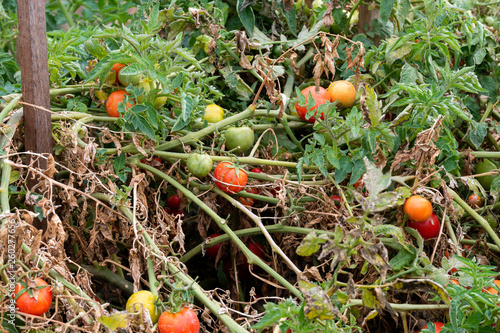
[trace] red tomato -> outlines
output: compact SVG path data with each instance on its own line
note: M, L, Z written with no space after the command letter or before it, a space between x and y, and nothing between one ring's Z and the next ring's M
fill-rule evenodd
M337 195L334 195L330 198L335 201L336 208L340 208L340 204L342 201L342 200L341 196Z
M406 200L404 204L404 211L409 217L413 222L423 222L430 218L433 210L431 202L425 198L418 195L413 195Z
M363 178L362 177L354 184L354 188L359 192L363 194L362 195L366 197L368 195Z
M12 297L15 299L16 305L20 312L32 315L41 316L48 311L51 305L52 299L52 293L51 288L44 280L39 278L35 278L35 282L37 286L36 290L34 289L27 289L25 281L21 283L16 284ZM44 288L38 289L39 286L45 286ZM17 297L20 292L22 292L19 297Z
M172 195L167 201L167 206L171 209L175 210L179 208L181 203L181 200L179 196L175 195Z
M263 245L257 242L251 241L251 242L247 244L247 246L251 252L261 259L264 260L265 258L265 250ZM248 263L246 257L244 257L243 263L244 263L247 268L248 268Z
M434 238L439 235L440 227L440 222L438 216L433 212L430 217L426 220L422 222L418 222L410 221L406 225L409 227L417 230L424 240Z
M216 259L220 248L221 248L222 244L223 243L220 243L216 244L206 248L206 255L213 259ZM221 235L222 234L215 233L207 237L210 238L214 238Z
M473 208L476 209L481 207L482 205L482 201L481 197L475 194L471 194L473 195L470 195L467 201L468 205Z
M250 170L251 172L258 173L263 173L263 171L259 168L252 168L254 169Z
M239 197L239 200L243 205L251 207L254 205L256 199L244 197ZM259 194L259 192L257 188L253 187L249 188L248 187L245 191L249 193L255 194Z
M439 333L440 332L442 328L445 324L444 324L440 322L433 322L433 324L435 327L435 333ZM428 328L427 324L424 328L424 329L428 329Z
M165 311L160 317L158 323L158 333L199 333L199 321L197 316L195 312L190 308L184 307L182 310L176 313L172 313Z
M308 110L307 107L309 104L309 93L310 93L315 102L314 106L309 110L316 110L315 115L317 114L317 110L320 105L330 102L330 96L327 90L319 86L317 91L315 86L311 86L302 90L301 93L305 96L306 102L306 107L299 106L299 103L296 103L295 106L297 113L302 120L306 120L306 115ZM316 118L311 117L306 121L310 122L314 122ZM321 113L320 118L324 121L324 115L325 114Z
M248 178L246 172L238 167L234 165L230 162L220 162L216 167L214 173L215 183L218 188L227 193L234 194L240 191L244 188L247 183Z

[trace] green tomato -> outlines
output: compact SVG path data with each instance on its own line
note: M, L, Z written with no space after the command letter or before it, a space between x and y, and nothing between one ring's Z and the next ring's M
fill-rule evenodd
M143 94L137 98L138 103L143 103L144 99L144 97L148 95L151 89L150 83L149 79L146 78L139 83L137 87L139 88L143 88L145 90ZM154 88L154 84L153 82L153 86Z
M495 21L495 18L491 16L487 16L484 21L486 25L490 26L490 27L494 25Z
M324 4L323 0L314 0L312 4L312 8L315 9L316 9Z
M232 151L235 153L240 153L245 151L253 146L254 142L254 131L250 128L246 126L241 127L231 127L227 129L224 133L225 140L225 144L227 149Z
M189 171L191 173L197 177L205 177L212 169L213 164L212 160L208 154L192 153L188 158L186 163Z
M127 74L126 67L124 69L120 70L118 74L118 78L121 84L126 87L130 85L131 84L135 86L139 85L139 84L143 79L144 81L144 74L142 73L131 74Z
M487 159L484 159L484 161L480 162L476 165L475 170L476 174L486 173L491 171L498 168L497 167L492 161L491 161ZM491 187L491 185L493 181L497 176L498 175L486 175L488 176L483 176L477 177L477 179L484 189L489 191Z
M203 118L205 120L209 123L216 123L222 120L224 115L224 113L223 109L219 106L215 104L211 104L206 106L205 112Z
M132 313L140 313L142 307L148 311L152 322L155 324L160 316L160 312L156 306L156 296L152 292L145 290L141 290L131 295L126 304L126 308L127 312Z

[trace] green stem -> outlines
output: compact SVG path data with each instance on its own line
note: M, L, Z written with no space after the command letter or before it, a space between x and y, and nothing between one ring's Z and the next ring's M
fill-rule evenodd
M460 152L459 155L460 158L464 158L467 154L470 154L477 158L485 158L496 159L500 159L500 152L484 151L469 151L467 152Z
M1 163L1 167L2 173L1 178L0 197L0 201L1 209L2 213L10 213L9 194L10 177L12 168L10 164L3 158L0 163ZM8 221L7 218L3 218L1 222L0 230L4 228L4 227Z
M448 310L450 306L442 304L407 304L389 303L392 308L396 311L421 311L442 310ZM355 306L363 306L363 300L352 299L348 301L348 305Z
M273 276L275 279L292 292L297 297L302 300L303 298L301 292L298 290L285 279L273 270L267 264L251 251L248 248L239 238L227 224L227 220L223 219L194 194L171 177L151 166L138 162L132 163L150 172L163 179L173 186L182 193L195 204L205 211L217 224L221 230L225 232L248 259L249 263L257 265Z
M468 212L468 214L476 220L492 239L497 246L500 247L500 239L496 232L492 229L488 222L468 205L465 201L462 200L458 194L449 188L447 188L448 193L452 195L454 201L460 205L464 210Z
M108 267L104 266L95 266L80 264L79 266L70 263L69 267L72 272L78 272L80 269L80 267L84 269L94 277L105 282L108 282L119 288L121 290L128 295L132 295L134 291L133 287L133 283L130 282L111 271Z
M66 18L67 22L70 27L70 28L74 26L74 22L72 18L70 13L68 11L66 7L63 3L62 0L57 0L57 2L60 8L63 13L64 17Z
M154 268L154 264L152 259L151 256L148 256L147 261L148 280L149 280L150 291L155 295L158 300L159 296L158 289L159 287L159 283L156 277Z
M3 121L5 118L10 112L12 110L18 106L18 102L21 98L21 95L17 95L19 96L14 97L3 109L0 113L0 123L3 123Z
M311 59L314 55L315 48L314 47L310 47L307 52L303 57L302 59L297 62L297 67L299 68L303 66L307 61Z
M349 31L350 25L351 20L354 13L362 2L363 2L363 0L359 0L353 7L350 12L349 16L347 20L346 26L344 30L344 36L347 36Z
M500 252L500 247L490 243L479 242L477 241L479 240L469 239L462 239L460 242L460 244L472 246L477 244L478 243L484 248L486 246L488 247L486 248L493 250L497 252Z
M119 264L121 264L120 263L116 254L113 254L112 257L113 261L117 263L117 265L115 265L116 271L117 269L117 274L123 279L125 278L124 275L123 271Z

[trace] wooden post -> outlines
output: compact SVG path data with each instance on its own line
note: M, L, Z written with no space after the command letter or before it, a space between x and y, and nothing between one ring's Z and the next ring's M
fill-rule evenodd
M18 60L21 69L22 91L22 98L24 102L50 109L50 98L47 44L45 9L45 0L17 0L17 8L19 35L17 46ZM51 121L51 114L41 109L25 105L23 108L24 112L24 121L25 145L26 151L43 154L51 154L53 150L52 144ZM39 159L35 166L46 170L47 164L45 159ZM31 189L39 180L29 177L27 186ZM44 229L44 225L40 223L37 227Z

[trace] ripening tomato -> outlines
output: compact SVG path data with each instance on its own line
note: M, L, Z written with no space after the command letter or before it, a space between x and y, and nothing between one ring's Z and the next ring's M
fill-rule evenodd
M51 288L42 278L35 278L36 288L29 288L26 281L16 284L12 297L15 299L16 306L19 310L21 312L32 315L41 316L49 310L52 300L52 293Z
M121 84L119 80L118 75L121 69L125 67L126 67L126 65L119 63L115 63L112 67L112 68L108 74L107 79L109 83L113 85L115 83L119 85Z
M340 208L340 203L341 205L342 200L341 196L337 195L334 195L330 198L335 201L336 208Z
M158 324L158 333L199 333L199 321L197 316L195 312L191 309L185 306L182 310L176 313L171 313L167 311L163 312L159 319Z
M221 248L222 244L223 243L220 243L216 244L206 248L206 255L213 259L216 259L220 248ZM207 237L211 239L219 236L222 234L215 233Z
M116 90L109 95L107 100L106 101L106 110L109 117L119 117L120 115L118 108L119 104L124 102L124 101L129 94L124 90ZM134 104L135 106L135 100L131 99L128 99L125 108L128 111Z
M160 311L157 308L155 304L157 299L155 295L150 291L145 290L141 290L131 295L127 301L126 308L127 312L132 313L141 313L142 309L140 308L143 307L147 310L154 325L157 322L160 315Z
M331 83L327 90L330 96L331 102L337 101L337 105L340 108L347 108L353 106L356 98L356 91L354 85L348 81L343 80L339 80Z
M220 162L216 167L214 173L215 183L218 188L227 193L234 194L242 190L246 186L248 178L246 172L242 169L230 162Z
M255 201L255 199L246 197L239 197L239 200L243 205L251 207L254 205ZM243 190L249 193L255 194L259 194L259 192L257 188L253 187Z
M434 238L438 236L440 231L440 222L438 216L433 212L430 217L426 220L422 222L408 221L407 226L411 228L416 229L424 240Z
M445 324L444 324L440 322L434 322L432 323L435 327L435 333L439 333L440 332L442 328ZM428 329L428 325L427 325L422 329Z
M475 194L471 194L468 199L467 202L469 206L475 209L480 208L482 205L482 200L480 196Z
M174 195L169 198L168 197L167 204L168 208L173 209L177 209L179 208L181 204L181 200L179 196L175 195Z
M404 204L404 211L409 217L413 222L422 222L427 220L431 216L432 212L432 205L430 201L425 198L418 195L413 195L406 200Z
M224 116L224 110L219 106L215 104L211 104L206 106L205 112L203 118L205 120L209 123L216 123L222 120Z
M309 94L315 102L314 106L311 107L310 110L316 110L315 115L317 114L317 110L320 105L330 102L331 98L327 90L321 87L311 86L306 88L301 91L302 95L304 95L306 102L305 106L299 106L299 102L295 104L295 109L302 120L306 120L306 116L308 110L309 102ZM308 122L314 122L315 120L314 116L307 119ZM322 112L319 117L324 121L324 114Z

